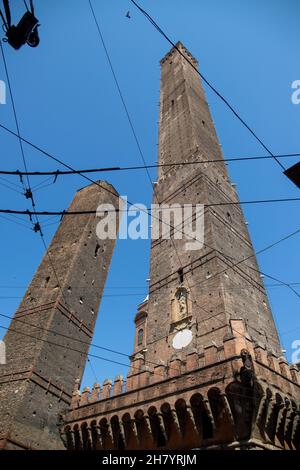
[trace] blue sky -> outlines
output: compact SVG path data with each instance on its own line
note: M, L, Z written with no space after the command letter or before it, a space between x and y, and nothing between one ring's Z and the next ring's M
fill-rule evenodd
M19 53L4 45L16 102L22 135L76 168L142 164L96 30L87 0L35 0L36 10L41 23L41 46L35 50L25 47ZM299 134L300 107L291 103L292 82L300 78L298 56L300 3L295 0L140 0L140 4L150 13L175 42L180 39L199 60L201 71L234 106L274 153L300 152ZM169 49L169 45L127 0L93 0L94 7L147 163L155 163L157 158L157 129L160 73L159 60ZM133 321L137 305L146 297L149 262L149 241L122 240L117 243L97 324L94 340L95 344L132 354L134 326ZM39 237L30 230L0 217L1 231L0 312L13 315L43 255L43 246ZM228 164L231 179L236 183L241 200L292 197L299 197L299 190L283 175L279 166L272 160ZM244 211L256 251L300 228L299 202L290 203L244 206ZM264 151L213 93L207 89L207 96L225 157L265 155ZM290 360L292 342L300 337L299 298L286 287L268 287L269 297L282 342ZM286 282L300 283L299 235L258 256L261 270ZM68 206L75 191L86 184L80 176L59 178L56 183L36 192L37 209L60 210ZM100 174L133 202L151 203L152 190L145 171ZM1 169L23 169L17 140L0 129ZM32 170L56 170L59 166L36 151L25 145L28 168ZM126 372L126 367L99 360L91 360L99 381ZM1 208L28 209L24 197L0 185ZM0 122L15 130L11 104L9 99L7 105L0 105ZM91 352L116 361L127 362L124 358L92 348ZM91 385L96 379L87 364L83 385ZM58 224L44 227L46 241L50 242ZM22 15L22 2L10 2L16 4L15 18ZM0 60L0 81L5 79L3 64ZM32 187L42 182L41 178L32 180ZM289 159L283 162L288 166L298 159ZM132 15L130 20L124 16L129 9ZM0 325L8 325L0 316ZM45 225L59 220L45 220ZM265 278L266 286L274 282ZM22 221L29 227L28 220Z

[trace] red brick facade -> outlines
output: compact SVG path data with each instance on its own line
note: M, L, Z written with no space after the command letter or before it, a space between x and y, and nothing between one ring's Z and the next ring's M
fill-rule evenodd
M100 241L96 236L96 225L99 219L92 215L69 215L64 217L16 313L4 338L7 354L7 364L0 367L0 448L11 449L64 449L58 430L60 413L70 406L75 380L82 377L88 350L93 334L97 314L114 246L115 239ZM92 185L77 192L70 206L70 211L95 210L102 203L110 203L117 208L119 198L113 187L105 182L99 182L100 186Z
M67 449L151 449L230 448L299 449L299 409L300 401L299 372L296 367L290 367L281 356L281 347L263 283L235 187L229 178L204 92L197 71L186 61L185 56L197 67L197 62L179 42L161 61L162 70L159 131L159 175L152 202L162 204L205 204L204 221L204 247L196 250L186 250L187 239L176 237L176 225L171 240L162 237L152 240L149 295L146 301L140 305L135 319L136 333L131 366L125 385L121 377L94 387L91 393L87 388L81 393L76 389L73 396L72 408L64 417L65 424L62 428L62 436ZM183 331L192 338L188 345L180 349L175 349L174 337ZM211 163L191 164L198 160ZM181 167L180 162L190 163ZM214 164L210 160L222 160Z
M173 225L170 239L163 239L162 234L151 242L151 254L149 296L139 307L135 317L136 331L130 369L125 383L121 376L79 392L81 377L96 318L90 311L97 312L114 244L108 240L106 247L100 246L101 255L95 265L95 220L69 219L63 222L50 248L69 304L57 292L55 279L44 297L36 286L49 281L49 264L44 259L12 323L6 338L12 363L0 376L0 413L1 421L0 448L65 448L73 450L174 449L300 449L300 371L294 366L289 366L283 357L276 329L236 190L229 177L199 76L187 61L186 56L196 68L197 62L179 42L161 61L162 72L159 135L159 175L152 202L167 205L204 204L204 245L196 250L186 249L187 239L177 236L180 231L171 217L169 224L160 213L165 225ZM51 339L50 328L72 337L73 341L60 338L62 345L79 347L76 339L85 339L88 343L77 352L62 353L60 349L15 333L18 318L25 318L22 333L37 334L28 321L49 330L38 339ZM97 205L102 196L90 185L83 198L74 198L82 208ZM85 287L86 299L79 298L73 286ZM79 315L78 301L84 305ZM93 282L99 280L95 291Z
M245 329L243 320L231 321L232 335L225 338L221 347L207 347L201 355L196 351L188 354L183 361L172 361L168 367L156 366L150 371L141 356L135 357L125 385L122 378L117 377L114 383L107 381L101 386L95 385L92 391L86 389L81 393L75 389L72 401L71 409L65 417L65 424L62 429L62 437L67 448L81 450L120 449L189 449L193 448L220 449L300 449L300 429L299 408L300 372L296 367L287 365L286 361L269 354L263 347L254 344L250 339ZM241 356L241 350L247 350L252 358L250 370L253 375L252 383L248 383L244 373L245 365Z

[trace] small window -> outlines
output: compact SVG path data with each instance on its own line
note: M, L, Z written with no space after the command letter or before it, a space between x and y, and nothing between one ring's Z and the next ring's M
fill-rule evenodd
M143 329L140 329L138 332L138 338L137 345L140 346L143 344Z
M95 250L94 257L96 258L98 255L100 247L99 244L97 244Z
M184 277L183 270L181 267L178 271L178 275L179 281L181 284L184 282Z

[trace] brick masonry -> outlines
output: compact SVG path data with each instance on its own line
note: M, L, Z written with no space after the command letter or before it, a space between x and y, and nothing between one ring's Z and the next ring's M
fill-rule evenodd
M150 270L149 296L139 307L135 317L136 333L130 367L126 382L118 375L114 382L106 380L103 385L97 384L92 389L74 390L71 408L64 416L62 435L66 447L70 449L188 449L192 448L219 449L299 449L300 440L299 393L299 370L281 357L281 347L264 286L235 186L231 183L199 76L187 61L186 57L197 67L197 61L182 44L178 43L161 61L161 87L158 159L160 166L152 202L163 204L205 204L204 220L205 226L204 247L192 251L186 250L187 239L152 239ZM175 336L184 329L192 333L192 341L185 347L175 350L173 342ZM194 161L207 161L222 160L217 163L190 164ZM165 223L176 224L172 219ZM158 216L163 219L163 211Z
M300 372L296 366L290 366L281 355L281 346L240 204L223 205L239 201L236 190L229 178L199 76L186 61L185 56L197 67L197 62L180 42L161 61L162 72L159 135L159 163L169 165L160 167L152 202L171 204L205 204L205 235L203 248L192 251L185 250L187 239L152 240L151 252L149 296L139 307L135 317L136 333L130 369L125 382L121 376L79 391L81 377L88 347L81 346L80 353L68 352L63 358L61 350L46 343L15 334L12 330L17 322L13 321L7 337L10 353L18 367L8 366L0 377L0 414L3 418L4 431L0 445L12 448L66 448L71 450L130 449L300 449ZM62 224L50 247L64 289L62 298L51 274L48 262L44 259L17 313L17 318L26 320L21 332L34 332L28 321L72 335L89 342L93 333L95 316L100 298L114 243L109 241L101 258L94 255L104 248L101 243L95 254L94 220L85 221L77 218ZM186 347L174 349L173 338L185 329L193 338ZM95 187L88 187L85 197L78 197L81 207L95 203ZM222 162L180 166L181 162L217 160ZM62 413L60 430L62 441L57 437L58 416ZM64 345L73 345L73 341L55 338ZM93 283L100 271L97 288ZM47 294L40 288L46 282Z
M204 216L205 231L203 248L199 250L186 250L187 239L177 240L156 240L152 242L147 327L147 344L146 361L170 360L174 353L172 342L176 329L172 331L171 304L176 291L181 285L187 289L190 308L190 325L194 338L190 348L195 348L200 352L213 340L219 347L225 335L230 332L229 323L231 319L240 318L245 319L250 336L278 354L281 350L276 329L243 214L241 205L206 206ZM199 161L222 160L222 153L199 76L182 55L174 49L160 62L162 70L159 133L159 163L164 164ZM159 178L155 188L154 202L173 204L215 204L238 201L238 195L229 178L225 162L169 167L160 167ZM180 43L179 50L196 66L197 62ZM245 258L249 259L231 270L231 266ZM178 272L182 268L183 280L179 279Z
M69 215L64 217L40 265L29 286L4 338L7 352L7 366L0 366L0 436L4 448L54 449L63 447L58 430L59 417L63 409L70 404L75 381L82 378L90 342L92 338L100 302L114 247L115 240L99 240L96 235L96 225L99 219L92 215ZM114 188L103 180L96 185L90 185L77 192L69 208L69 211L96 210L100 203L109 203L118 208L119 198Z

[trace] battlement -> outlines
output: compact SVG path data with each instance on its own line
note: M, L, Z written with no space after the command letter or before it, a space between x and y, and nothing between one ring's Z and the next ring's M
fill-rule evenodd
M299 449L300 435L300 372L296 366L289 366L285 358L278 357L271 351L267 351L263 345L255 344L247 333L243 319L231 320L232 334L225 336L221 346L213 343L207 345L201 353L191 349L181 361L175 354L167 364L161 362L150 369L145 363L145 357L139 353L133 356L131 366L125 383L122 376L117 376L114 382L106 379L102 386L95 384L92 389L86 388L80 393L76 383L70 411L65 415L61 435L66 447L73 450L106 449L119 449L120 441L125 449L143 449L164 446L168 449L188 448L193 447L208 449L218 448L220 442L224 448Z
M114 381L106 379L102 385L94 384L93 388L86 387L80 392L78 383L76 384L71 405L72 410L91 404L120 396L133 391L144 389L149 386L181 376L188 375L192 372L200 374L210 382L214 376L218 382L218 375L215 370L220 366L225 369L225 364L230 364L230 380L234 379L239 376L243 363L241 352L246 350L252 358L254 372L258 380L277 390L288 390L291 397L300 397L300 370L294 365L289 365L285 358L276 356L274 352L266 350L265 346L253 342L248 334L243 320L237 319L231 321L232 334L225 337L221 346L213 342L206 345L202 353L191 349L183 361L174 354L168 363L161 362L155 365L151 364L151 368L146 363L143 354L139 353L133 355L131 365L126 381L119 374Z

